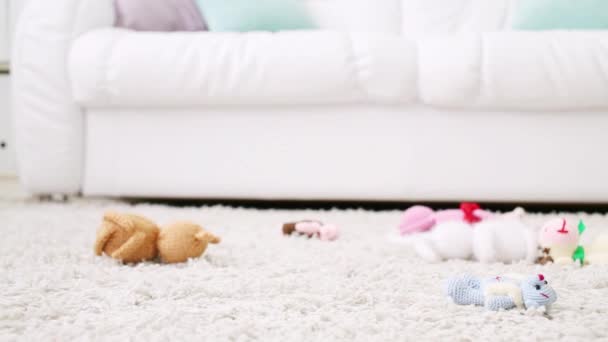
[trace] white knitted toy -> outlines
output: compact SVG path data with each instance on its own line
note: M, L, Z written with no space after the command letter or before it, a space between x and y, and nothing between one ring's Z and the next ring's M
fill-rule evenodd
M507 263L522 260L533 263L537 255L537 233L522 222L523 209L519 208L512 212L471 225L463 222L448 222L437 225L431 232L418 234L414 241L414 249L419 256L429 262L438 262L449 259L474 259L485 263L498 262L503 262Z

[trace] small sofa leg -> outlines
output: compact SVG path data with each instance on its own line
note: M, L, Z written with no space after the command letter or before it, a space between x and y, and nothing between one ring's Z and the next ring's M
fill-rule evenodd
M48 194L37 194L39 195L35 195L34 198L36 200L39 202L48 202L52 201L52 195Z
M35 199L40 202L52 202L65 203L69 201L72 196L65 194L58 193L54 194L40 194L35 196Z

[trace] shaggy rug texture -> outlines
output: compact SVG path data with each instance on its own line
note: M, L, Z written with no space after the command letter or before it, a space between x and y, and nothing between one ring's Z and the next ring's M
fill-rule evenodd
M490 340L495 341L519 340L582 341L608 338L608 267L593 265L588 267L514 264L482 264L466 261L426 264L417 258L407 244L395 243L394 233L400 212L373 212L358 210L306 211L250 210L220 207L178 208L156 205L131 205L115 202L80 201L68 204L0 202L0 340L103 340L316 341ZM139 213L164 224L177 220L194 220L222 237L223 243L209 248L204 257L177 265L150 264L124 265L106 257L95 257L91 249L103 212L109 209ZM442 281L448 276L468 271L481 276L508 273L544 273L557 291L559 299L550 312L528 311L489 312L480 307L456 306L442 296ZM342 237L334 243L280 235L282 222L314 217L342 226ZM608 227L608 217L582 214L568 216L586 218L590 230ZM525 218L537 226L549 216L529 215Z

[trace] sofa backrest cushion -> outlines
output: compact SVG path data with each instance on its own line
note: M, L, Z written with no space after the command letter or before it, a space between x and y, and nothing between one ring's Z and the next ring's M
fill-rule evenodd
M405 36L414 37L429 35L453 33L501 31L507 29L510 25L512 12L517 0L401 0L402 21L402 31Z
M402 0L300 0L305 2L310 12L319 28L324 29L353 32L365 32L401 34L401 16L400 9Z
M367 32L401 34L411 37L450 33L499 31L510 28L512 15L518 3L529 0L297 0L304 3L317 28L351 32ZM184 30L199 29L202 24L197 17L200 13L191 12L191 5L196 0L95 0L99 2L109 2L116 1L119 6L116 22L121 26L145 30L152 26L155 31L159 25L173 29ZM175 24L169 17L187 22L180 25ZM165 19L156 18L158 13L164 14ZM164 10L158 6L171 8Z
M510 27L511 15L517 2L527 0L300 0L306 2L319 27L323 29L334 29L346 31L377 32L400 34L412 37L437 34L471 32L501 31Z

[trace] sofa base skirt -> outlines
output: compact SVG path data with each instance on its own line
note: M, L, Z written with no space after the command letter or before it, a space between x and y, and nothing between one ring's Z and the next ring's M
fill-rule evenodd
M315 107L275 107L135 110L131 109L87 109L86 114L86 147L83 192L87 195L168 198L302 200L443 201L586 202L608 202L608 114L599 112L560 113L474 112L445 111L423 108L368 106L319 106Z

